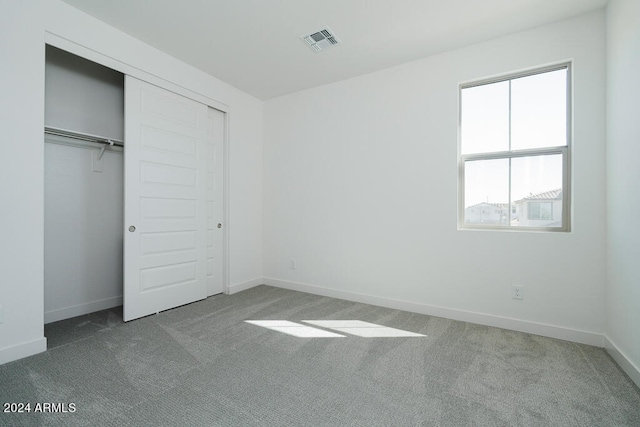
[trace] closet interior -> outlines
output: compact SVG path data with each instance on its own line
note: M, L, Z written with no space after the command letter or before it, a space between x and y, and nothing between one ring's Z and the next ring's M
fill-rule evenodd
M100 310L122 305L123 295L123 212L124 80L123 74L54 47L46 46L45 84L44 231L44 321L48 323Z

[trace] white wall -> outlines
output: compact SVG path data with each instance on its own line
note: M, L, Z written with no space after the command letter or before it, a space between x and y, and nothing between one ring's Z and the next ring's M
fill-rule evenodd
M228 226L232 236L229 243L230 261L230 292L236 292L262 283L262 216L263 120L263 102L250 98L240 91L235 91L230 102L232 107L229 135L232 143L229 152L231 166L229 212L230 217Z
M600 11L544 27L460 49L363 76L267 101L265 107L263 268L267 283L293 288L601 345L604 330L605 250L605 141L605 42L604 11ZM570 59L574 60L573 219L571 233L457 231L457 108L459 83ZM524 285L524 301L511 300L511 283ZM297 269L290 269L290 258L296 259Z
M640 231L636 225L640 208L640 169L637 164L640 157L640 120L638 104L640 99L640 82L638 78L640 67L640 3L636 0L613 0L608 4L607 17L607 189L608 274L606 326L607 347L614 357L640 387L640 271L638 267L638 246L640 242Z
M57 0L31 0L27 2L0 0L0 56L2 60L0 71L0 115L2 154L0 158L0 191L3 207L0 211L0 222L3 226L0 250L0 363L45 350L46 341L43 335L43 218L44 146L43 142L45 37L48 32L144 73L156 82L165 82L226 104L230 110L229 145L229 211L230 285L238 285L257 280L262 274L259 253L261 246L261 164L262 102L119 31Z
M102 172L93 172L93 162L100 149L87 146L62 145L52 142L46 142L45 146L44 179L45 232L44 243L44 301L45 323L56 321L121 305L123 292L123 151L105 151L101 160ZM47 136L47 141L72 142L67 138Z
M49 46L46 50L45 79L45 125L120 140L124 140L124 75L108 68L53 47Z

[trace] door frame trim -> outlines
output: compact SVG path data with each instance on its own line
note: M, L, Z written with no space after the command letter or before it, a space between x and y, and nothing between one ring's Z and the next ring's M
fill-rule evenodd
M230 294L229 267L229 233L230 227L229 204L230 185L229 150L230 115L229 111L219 110L224 112L224 129L222 147L223 169L223 229L222 236L223 240L222 247L223 252L222 257L222 270L223 294ZM208 107L215 108L213 106Z

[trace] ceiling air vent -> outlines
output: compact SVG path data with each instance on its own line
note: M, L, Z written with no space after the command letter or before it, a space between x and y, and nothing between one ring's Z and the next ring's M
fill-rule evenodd
M315 52L319 52L340 43L340 40L336 38L332 31L327 27L325 27L320 30L316 32L306 35L302 36L301 39Z

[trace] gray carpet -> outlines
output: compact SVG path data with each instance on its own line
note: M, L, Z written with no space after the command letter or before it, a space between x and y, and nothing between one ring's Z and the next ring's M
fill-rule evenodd
M61 403L75 403L75 413L0 414L0 426L72 425L129 426L535 426L640 426L640 391L603 349L548 338L269 287L261 286L230 296L223 295L124 324L119 310L110 310L50 324L45 327L50 349L45 353L0 366L0 402ZM427 335L426 337L366 338L345 334L346 338L299 338L244 322L244 320L287 320L299 323L303 320L359 320Z

